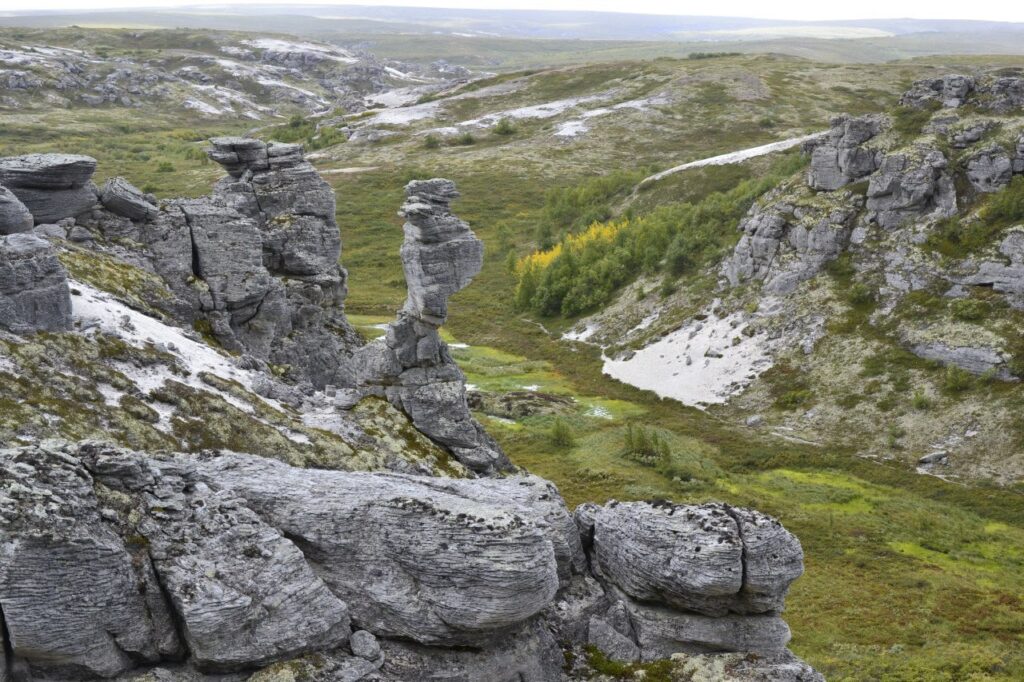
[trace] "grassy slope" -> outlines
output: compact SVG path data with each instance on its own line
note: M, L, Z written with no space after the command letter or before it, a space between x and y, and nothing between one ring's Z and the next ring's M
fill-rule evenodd
M508 140L487 139L473 146L428 150L409 137L375 147L336 147L322 162L326 167L379 166L374 172L328 175L338 192L338 217L345 244L344 262L351 272L350 312L380 317L392 315L405 294L397 251L402 237L395 211L402 200L402 183L414 177L445 175L457 181L464 197L455 206L489 246L484 271L453 303L449 331L475 348L462 357L472 381L499 387L536 383L609 405L612 419L588 417L583 411L566 417L578 436L575 449L556 448L547 438L551 422L539 417L512 428L488 421L515 461L556 482L572 505L587 499L670 497L679 500L721 499L757 507L776 515L803 540L808 572L793 588L787 617L794 630L793 648L833 679L944 680L1020 679L1023 675L1024 591L1024 498L1005 490L961 487L913 474L903 466L863 461L847 450L823 450L761 437L724 425L710 416L604 378L596 350L558 342L534 321L517 316L510 307L511 281L500 244L525 253L549 186L571 184L594 171L610 168L661 167L781 136L779 129L752 130L748 124L769 113L781 119L780 130L822 127L831 111L888 104L904 79L936 70L930 65L895 65L883 68L827 67L798 61L739 58L718 63L670 62L655 66L690 88L687 70L702 71L706 81L731 70L741 74L761 69L773 92L769 99L742 102L708 93L683 106L669 122L634 131L603 128L589 139L563 146L553 145L546 124L528 124ZM52 112L47 120L13 118L0 139L0 154L48 149L91 153L101 160L100 174L116 172L167 195L204 193L220 170L188 156L197 145L174 131L202 126L197 122L156 116L141 121L129 111L98 110L91 112ZM672 444L689 467L679 481L621 456L622 424L626 416L671 431ZM545 99L576 94L572 80L559 77L542 83ZM199 129L202 134L245 130L246 122ZM157 173L159 159L172 162L174 172Z

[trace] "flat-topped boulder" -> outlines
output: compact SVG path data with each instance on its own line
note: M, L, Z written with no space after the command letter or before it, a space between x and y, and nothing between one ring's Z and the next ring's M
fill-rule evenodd
M936 78L922 79L914 82L909 90L903 94L900 101L900 105L918 108L924 107L932 103L939 103L942 107L953 108L961 106L975 89L977 83L973 77L965 75L954 74Z
M817 190L834 190L868 175L876 170L881 158L881 152L863 146L882 131L885 121L880 116L867 116L857 117L841 116L831 120L831 127L828 134L808 144L811 151L811 163L807 177L807 184Z
M72 326L70 293L66 271L57 257L55 248L46 240L30 233L19 233L0 238L0 326L16 333L29 333L37 331L59 332L69 330Z
M60 190L82 187L90 181L96 169L97 160L89 156L51 153L39 153L13 157L0 158L0 183L10 188L27 188Z
M91 181L97 163L94 158L81 155L57 154L31 154L23 156L0 158L0 185L6 186L30 211L36 224L51 223L81 214L95 206L97 202L96 190Z

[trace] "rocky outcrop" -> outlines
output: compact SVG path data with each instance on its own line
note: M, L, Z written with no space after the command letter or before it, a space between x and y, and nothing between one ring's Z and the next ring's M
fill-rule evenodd
M406 200L400 214L406 218L401 256L408 289L406 302L384 337L367 345L356 355L357 381L355 396L378 393L407 413L419 429L433 440L447 448L465 465L478 472L494 472L511 466L497 444L472 417L467 405L463 374L452 359L437 330L446 319L448 298L466 286L479 271L483 261L483 245L465 222L450 213L450 202L459 196L453 182L442 179L410 182L406 188Z
M944 108L958 108L969 102L981 109L1000 114L1006 114L1024 107L1024 78L1017 76L976 78L963 75L948 75L943 77L915 81L910 89L902 95L900 102L903 106L922 108L937 103Z
M553 486L535 477L448 479L409 475L308 470L251 455L228 453L148 456L95 443L0 450L0 600L8 642L3 664L29 670L40 679L108 678L140 666L187 660L180 673L160 673L168 680L205 680L201 673L240 671L316 651L309 679L431 679L554 682L563 678L562 646L591 641L619 660L666 658L675 652L754 652L783 661L789 631L779 617L786 588L803 571L800 544L775 521L755 512L721 505L679 506L662 503L615 503L580 508L574 520Z
M871 219L883 228L894 229L908 219L929 216L947 217L955 213L957 208L957 198L953 179L948 169L948 160L940 150L926 146L918 146L885 156L877 172L871 176L867 192L867 206Z
M276 364L295 367L299 374L320 388L328 384L351 386L354 380L347 359L361 342L343 315L343 303L346 293L346 272L340 267L341 239L335 216L334 192L304 157L301 145L270 143L244 138L214 138L210 157L224 166L230 175L215 185L213 196L214 202L236 211L250 221L258 237L253 241L260 248L262 269L274 279L273 287L280 290L281 311L270 314L267 324L278 327L266 348L257 348L255 354Z
M748 281L763 281L763 290L768 293L785 294L792 292L800 283L813 277L830 261L838 257L847 246L856 216L863 204L862 197L848 193L812 197L783 195L773 202L769 200L766 205L754 205L738 226L742 235L730 258L723 263L722 274L733 287Z
M1004 258L970 263L970 267L967 274L954 275L953 282L958 285L990 287L995 291L1006 295L1012 306L1019 308L1024 307L1024 231L1018 228L1009 231L999 244L998 253Z
M920 108L938 102L942 107L953 108L961 106L975 89L976 83L974 77L963 75L948 75L938 78L923 79L914 82L909 90L903 94L900 101L900 105Z
M71 302L67 274L57 257L55 249L49 242L35 235L22 233L0 237L0 327L16 333L26 333L38 331L63 331L71 328Z
M34 223L33 217L25 205L7 188L0 186L0 235L6 235L30 231Z
M0 184L6 187L28 208L36 223L55 223L62 219L76 216L89 210L97 203L96 189L90 180L96 167L96 160L88 156L61 154L31 154L17 157L0 158Z
M830 122L830 130L826 135L809 143L806 150L811 152L811 160L806 183L814 189L832 191L868 175L877 169L881 159L881 152L863 146L882 131L885 120L878 116L864 116L860 117L838 116Z
M1003 147L998 145L993 145L977 151L970 155L964 162L967 177L972 186L980 192L988 193L995 192L1008 185L1012 178L1014 165L1011 157Z
M142 220L155 218L158 212L154 197L145 194L120 176L108 180L102 188L99 194L99 199L103 206L114 214L134 220Z
M148 554L136 543L129 544L104 521L106 509L97 498L93 480L79 458L55 449L27 448L0 453L0 602L8 639L8 663L18 662L43 679L68 679L109 677L144 663L180 656L183 651L172 621L170 608L156 578Z
M587 504L576 511L594 572L606 584L612 604L606 612L590 620L591 643L606 642L643 660L655 660L677 652L697 653L739 650L770 653L784 651L790 632L779 616L788 586L803 573L802 552L799 542L776 521L756 512L722 505L685 506L668 503L611 503L601 508Z

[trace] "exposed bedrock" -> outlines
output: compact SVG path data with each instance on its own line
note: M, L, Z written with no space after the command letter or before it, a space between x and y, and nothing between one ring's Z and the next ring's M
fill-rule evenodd
M868 175L877 169L881 160L881 152L863 145L880 133L886 120L879 116L864 116L860 117L838 116L831 121L829 133L807 145L812 157L807 177L808 186L818 190L834 190Z
M900 105L920 108L936 102L944 107L953 108L961 106L975 89L976 83L974 77L963 75L948 75L943 77L923 79L914 82L911 88L903 94L900 101Z
M66 272L57 257L55 248L47 241L33 234L21 233L0 237L0 327L16 333L28 333L38 331L64 331L70 329L72 324L70 292Z
M31 154L0 159L0 184L8 188L30 211L36 224L57 222L62 219L75 216L91 209L97 202L97 190L90 180L96 168L96 160L88 156L61 154Z
M441 179L410 182L406 187L406 200L399 214L406 218L401 256L409 293L396 321L390 324L385 337L369 344L357 353L354 364L357 372L356 396L371 393L381 394L409 415L418 429L449 450L464 464L477 472L491 473L511 466L498 445L473 418L467 405L464 376L452 359L437 330L447 317L447 298L466 286L480 270L483 260L483 245L466 223L450 213L450 202L459 196L453 181Z
M747 281L761 281L767 293L786 294L792 292L800 283L813 277L830 261L838 257L847 247L857 214L864 203L860 196L845 192L817 196L785 195L764 205L754 205L738 226L742 235L731 256L724 261L721 272L733 287Z
M916 146L910 149L890 154L883 159L879 168L871 177L867 191L867 208L871 219L883 228L892 229L899 227L908 219L928 216L949 217L957 211L957 199L953 178L948 169L948 160L940 150L926 146Z
M990 193L998 191L1010 183L1014 170L1013 159L1003 146L993 145L977 151L972 154L963 162L966 169L967 178L973 187L980 192Z
M5 665L26 667L42 679L88 679L114 676L141 666L185 661L185 668L209 673L245 670L311 653L322 654L323 680L359 679L376 671L386 680L430 679L552 682L562 679L561 643L592 643L619 660L651 660L675 654L740 651L782 656L790 632L779 616L787 587L803 570L799 543L774 520L752 511L720 505L687 506L641 503L583 505L573 518L553 485L534 476L464 479L299 469L275 460L234 453L149 456L95 443L50 445L0 451L0 601L9 642Z

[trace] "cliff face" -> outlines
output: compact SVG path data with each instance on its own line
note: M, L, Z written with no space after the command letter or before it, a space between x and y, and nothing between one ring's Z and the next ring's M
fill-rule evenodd
M551 681L585 676L585 663L566 668L564 652L590 645L621 661L655 661L682 652L695 667L730 651L757 654L757 667L728 658L730 668L781 680L822 679L785 649L791 635L781 616L788 587L804 570L801 544L776 521L755 511L716 504L616 503L583 506L571 514L553 484L515 469L467 408L464 379L439 335L451 295L468 285L482 264L482 244L448 206L458 194L450 180L436 179L408 184L402 258L410 292L384 338L364 346L344 317L345 280L332 192L295 146L232 138L214 140L211 155L229 171L208 198L157 202L118 178L95 190L88 162L47 156L0 160L0 166L40 178L81 170L73 181L54 182L58 200L26 195L25 210L42 205L56 223L33 221L35 234L11 234L0 243L0 311L5 311L0 371L11 378L9 391L64 371L59 397L85 414L45 415L76 430L64 432L21 418L0 450L0 676L6 680L95 679L223 680L228 679ZM125 276L107 293L79 281L81 260ZM124 446L69 436L101 429ZM92 193L82 205L62 198L70 190ZM104 393L102 409L87 407L98 385ZM206 329L208 342L178 324Z

